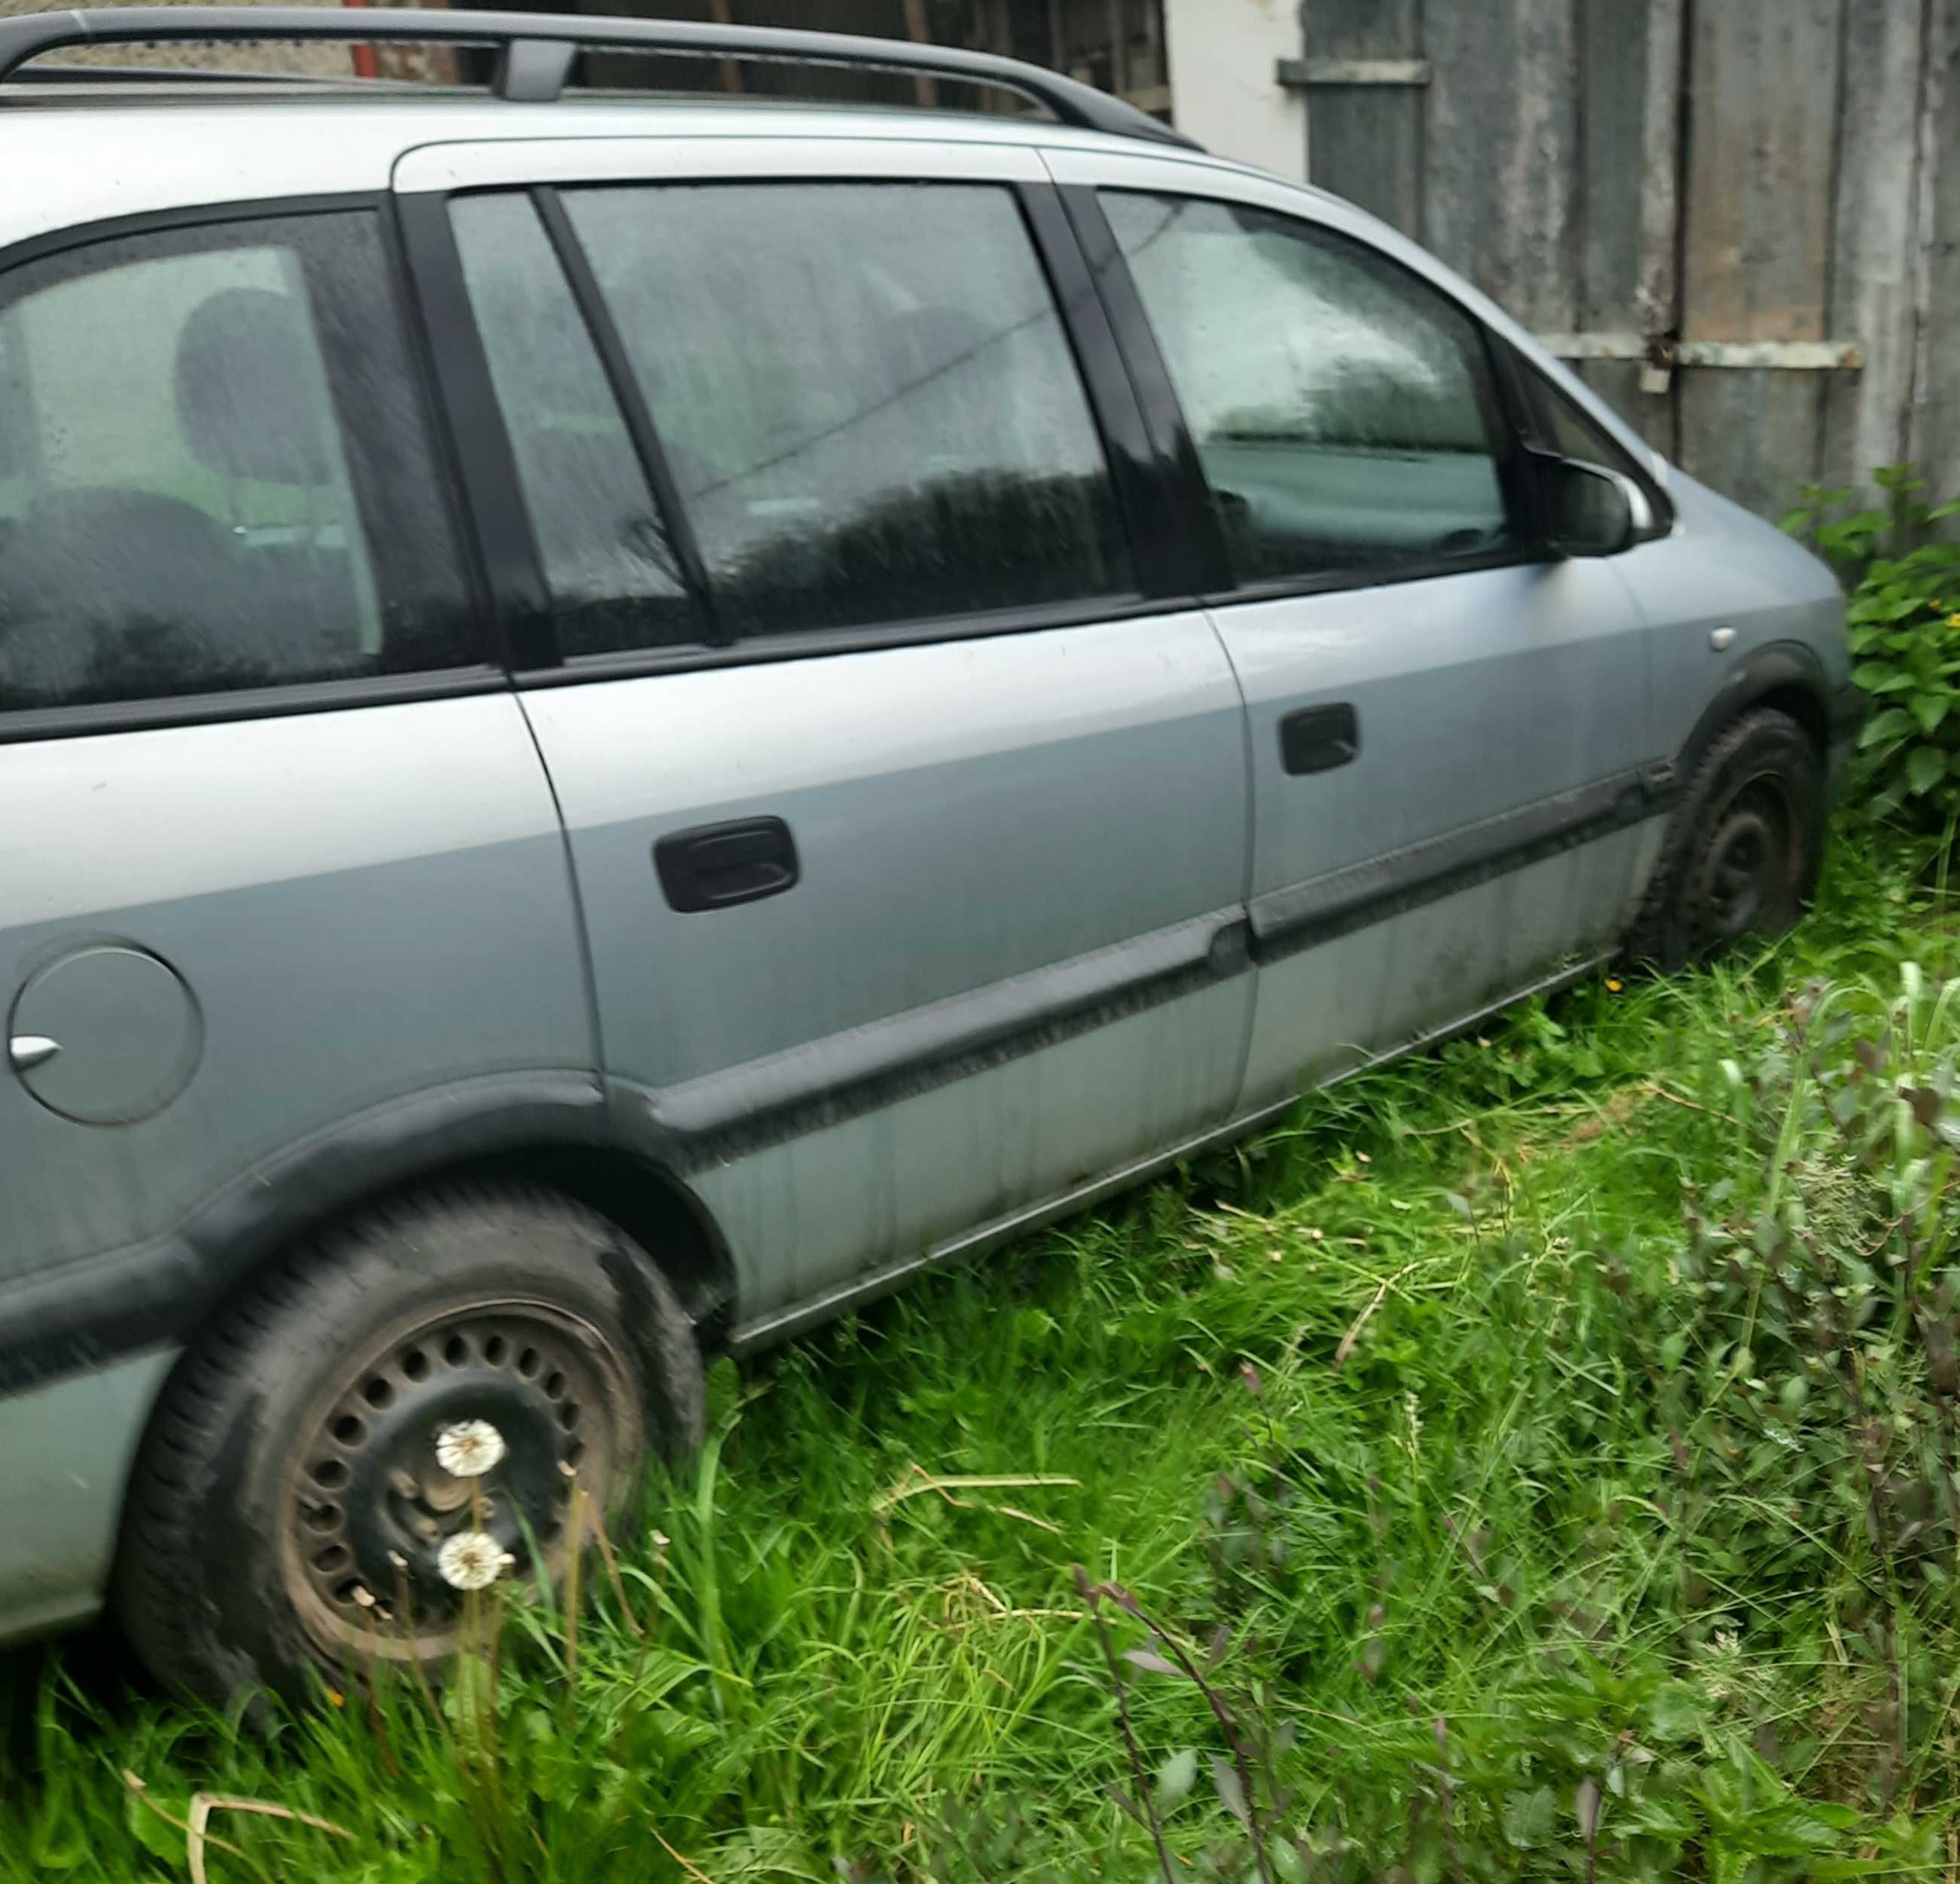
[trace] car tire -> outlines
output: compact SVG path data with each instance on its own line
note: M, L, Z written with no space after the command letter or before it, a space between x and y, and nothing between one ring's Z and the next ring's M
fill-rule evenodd
M1660 859L1628 941L1630 955L1668 972L1714 954L1746 936L1774 937L1792 926L1813 893L1822 855L1825 799L1822 759L1812 737L1793 718L1774 708L1758 708L1741 717L1717 734L1694 766L1668 829Z
M676 1462L700 1443L705 1415L702 1364L692 1322L655 1265L614 1226L568 1199L545 1192L473 1188L409 1198L368 1213L259 1281L193 1344L168 1382L141 1446L126 1505L112 1596L126 1634L164 1681L225 1704L261 1686L300 1699L319 1676L341 1686L381 1661L438 1674L454 1650L463 1611L442 1545L466 1529L492 1539L528 1583L533 1540L549 1575L562 1571L574 1481L621 1535L657 1456ZM501 1456L479 1477L461 1469L501 1447ZM473 1437L477 1459L458 1454L457 1434Z

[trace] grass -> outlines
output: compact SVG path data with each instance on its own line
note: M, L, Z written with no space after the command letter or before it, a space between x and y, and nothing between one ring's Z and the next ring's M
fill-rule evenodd
M547 1604L514 1608L496 1669L479 1664L435 1707L414 1687L334 1695L260 1732L123 1685L100 1648L0 1662L18 1725L0 1767L0 1879L183 1877L194 1793L266 1801L339 1828L220 1809L211 1817L210 1876L369 1880L1114 1878L1500 1877L1958 1876L1949 1802L1960 1794L1955 1699L1950 1322L1941 1105L1951 1080L1946 905L1883 858L1841 845L1818 912L1780 948L1678 982L1595 982L1440 1052L1307 1100L1283 1130L768 1358L715 1373L711 1443L596 1587L576 1636ZM1869 1036L1871 1078L1834 1071ZM1893 1104L1901 1080L1940 1098Z

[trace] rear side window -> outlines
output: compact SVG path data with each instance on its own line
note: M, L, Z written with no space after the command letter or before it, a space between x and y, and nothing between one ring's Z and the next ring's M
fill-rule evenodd
M371 218L358 212L228 224L118 240L24 266L0 278L0 711L123 702L459 667L477 659L460 592L450 524L429 451L418 387L409 369L390 276Z
M1013 194L992 186L827 183L585 189L564 197L667 457L725 629L744 636L1015 609L1123 593L1132 587L1101 444L1048 285Z
M1500 469L1506 446L1479 334L1467 315L1418 278L1359 245L1256 209L1201 199L1110 192L1102 200L1129 264L1186 413L1241 581L1265 581L1419 567L1491 555L1514 540Z

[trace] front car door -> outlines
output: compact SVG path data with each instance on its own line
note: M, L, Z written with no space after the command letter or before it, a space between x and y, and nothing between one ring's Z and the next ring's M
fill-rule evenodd
M1246 825L1242 709L1231 669L1204 615L1183 603L1138 478L1141 421L1038 156L1010 147L726 138L454 148L412 155L396 177L422 273L454 270L476 311L550 639L519 686L564 811L589 931L598 1014L619 1102L692 1180L732 1247L746 1338L846 1299L921 1256L1217 1125L1235 1093L1249 1009L1242 903Z
M1611 942L1658 834L1648 756L1646 641L1628 587L1610 562L1554 560L1536 546L1528 481L1488 335L1436 265L1357 212L1252 176L1182 160L1052 151L1050 158L1140 374L1188 444L1195 484L1217 519L1222 565L1211 605L1249 705L1255 834L1249 902L1261 985L1243 1103L1249 1107L1457 1023Z

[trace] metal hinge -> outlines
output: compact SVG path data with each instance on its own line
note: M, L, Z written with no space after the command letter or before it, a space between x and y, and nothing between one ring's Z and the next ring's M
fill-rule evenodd
M1382 86L1427 87L1431 81L1431 63L1425 59L1367 59L1312 58L1279 60L1276 70L1276 82L1284 88L1301 89L1312 86Z

